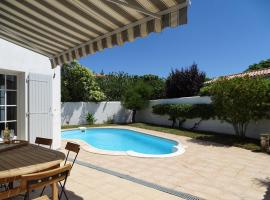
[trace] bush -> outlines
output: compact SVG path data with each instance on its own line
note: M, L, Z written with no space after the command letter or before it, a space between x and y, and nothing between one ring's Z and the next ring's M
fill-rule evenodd
M93 114L89 113L86 115L86 119L89 125L93 125L95 123L96 119L95 119Z
M244 137L246 132L247 127L250 121L256 121L260 119L265 119L270 118L270 88L269 81L262 78L238 77L239 78L228 79L222 78L211 85L210 93L215 111L218 118L223 121L230 123L233 127L237 136Z
M150 86L152 90L152 95L151 93L150 99L161 99L165 97L165 79L163 79L158 76L150 74L148 74L146 75L140 76L139 79L140 79Z
M200 89L203 85L205 80L205 74L204 72L200 72L196 64L192 64L189 68L185 69L183 67L181 70L175 69L177 70L172 70L166 81L166 87L165 89L166 93L166 97L169 98L187 97L197 95Z
M152 92L151 87L142 81L140 81L134 86L131 85L127 90L124 95L122 101L122 103L124 107L133 111L132 114L132 123L135 122L135 117L137 110L140 110L147 107L149 103L149 99L150 97Z
M74 102L85 101L101 101L105 99L105 95L104 94L99 87L95 80L94 74L87 68L81 65L76 61L72 61L70 64L66 64L62 65L61 70L61 97L62 102L66 102L70 101Z
M206 120L214 117L215 116L213 108L214 107L210 104L193 104L195 105L189 104L160 104L153 106L153 113L160 115L168 115L170 120L172 121L172 127L174 127L177 119L179 123L179 128L186 120L187 119L200 118L200 121L194 124L193 128L196 128L202 120Z
M106 96L106 100L109 101L119 101L121 100L123 95L129 86L130 85L134 84L134 81L132 77L126 73L122 72L114 72L103 76L97 77L96 79L99 86Z
M106 96L106 100L111 101L118 101L122 99L124 94L126 91L130 86L131 85L135 85L140 82L144 82L146 84L150 87L151 87L152 92L149 98L150 99L155 99L164 98L165 96L165 80L155 75L149 74L141 76L136 76L138 75L133 76L123 72L114 72L106 75L97 77L96 79L102 91L103 91Z
M203 87L202 87L199 92L199 95L202 96L210 96L210 93L211 85L207 85Z

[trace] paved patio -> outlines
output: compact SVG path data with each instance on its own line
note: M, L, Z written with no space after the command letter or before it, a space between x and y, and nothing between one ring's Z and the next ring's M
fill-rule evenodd
M101 173L95 170L75 164L71 174L68 180L66 187L67 194L70 200L107 200L141 200L145 199L154 200L180 200L177 197L137 184L103 173ZM31 194L31 198L39 196L41 190L37 190ZM14 198L14 200L21 200L25 198L21 195L20 197ZM45 192L49 197L50 193L50 190L48 187ZM64 199L66 198L62 197Z
M255 200L265 200L270 199L270 169L269 171L270 156L262 153L256 153L246 150L234 147L221 146L213 143L201 142L185 137L136 128L130 127L130 129L137 130L164 137L181 141L183 145L187 146L185 153L179 156L170 158L142 158L127 156L114 156L95 154L89 152L82 149L78 157L78 161L83 161L92 165L104 168L142 180L160 185L170 189L191 194L202 198L209 199L232 200L236 199ZM133 182L128 180L124 180L114 176L85 167L80 166L76 166L73 173L68 187L73 186L71 191L76 191L76 194L83 195L96 195L101 198L94 198L96 199L119 199L123 197L119 194L128 195L132 199L150 199L155 195L169 199L179 198ZM110 195L120 193L113 197ZM90 198L84 196L86 200ZM141 190L146 192L137 192Z

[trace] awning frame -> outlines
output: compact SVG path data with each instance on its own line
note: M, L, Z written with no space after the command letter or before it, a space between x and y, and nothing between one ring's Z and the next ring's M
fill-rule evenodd
M90 45L90 49L92 44L96 42L100 43L100 41L106 38L109 38L114 35L117 34L121 33L123 31L128 30L133 27L143 24L144 24L149 21L154 19L158 27L157 28L154 32L161 32L162 28L161 25L162 19L153 18L152 16L149 16L142 19L119 28L113 31L96 38L88 41L76 46L62 52L52 57L50 57L53 68L54 67L58 66L56 65L61 65L64 63L70 62L75 59L86 56L86 55L83 49L84 46ZM175 18L179 17L179 15L178 11L182 9L186 9L189 4L189 0L186 0L185 2L174 6L162 11L157 13L158 15L162 16L171 13L173 13L178 16L175 16ZM176 21L169 26L171 27L175 27L179 25ZM82 49L82 56L79 55L78 49ZM92 48L89 53L92 54L96 52ZM67 59L65 55L66 55L68 54L69 59ZM63 57L62 62L60 58L60 57ZM103 50L103 48L101 48L97 50ZM73 57L72 54L76 54ZM70 59L71 56L74 59ZM132 42L135 38L131 40ZM119 44L117 45L121 45L123 44ZM108 47L106 48L110 48L112 47Z

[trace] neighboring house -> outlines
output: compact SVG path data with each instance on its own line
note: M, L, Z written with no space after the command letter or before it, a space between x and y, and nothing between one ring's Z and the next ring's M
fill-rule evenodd
M0 128L2 131L6 125L9 129L13 129L19 140L20 139L34 141L36 136L51 138L53 138L53 148L59 147L60 143L60 112L61 108L60 101L60 68L58 67L52 70L50 60L46 57L34 52L4 40L0 38L0 96L1 100L0 111Z
M222 78L232 79L230 78L241 77L247 76L252 77L256 77L260 76L258 77L270 78L270 68L266 68L266 69L255 70L247 72L246 72L235 74L224 76L218 77L211 80L205 82L205 84L209 84L214 82L218 80L218 79L224 77Z

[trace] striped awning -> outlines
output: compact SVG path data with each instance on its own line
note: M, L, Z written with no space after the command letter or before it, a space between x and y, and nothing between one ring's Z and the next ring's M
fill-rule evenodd
M0 37L4 39L49 57L53 67L60 65L107 48L110 48L116 45L122 45L128 41L132 41L138 37L144 37L153 32L158 32L167 27L174 27L187 23L187 14L188 0L0 0Z

